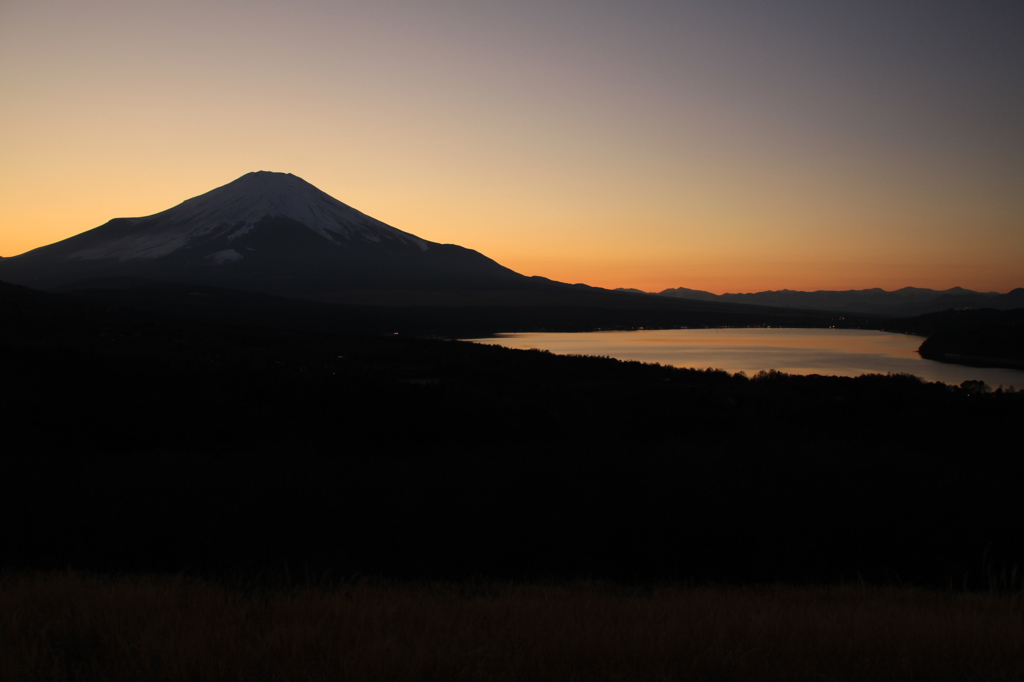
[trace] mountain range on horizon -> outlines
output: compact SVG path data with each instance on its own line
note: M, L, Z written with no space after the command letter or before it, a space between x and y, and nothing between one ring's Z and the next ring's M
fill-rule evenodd
M773 308L903 317L956 308L1024 308L1024 288L1004 294L973 291L957 287L943 291L910 287L891 292L880 289L805 292L785 290L723 295L680 287L652 294L634 289L611 290L521 275L476 251L457 245L431 242L381 222L345 204L290 173L256 171L156 214L138 218L116 218L101 226L19 255L0 259L0 280L43 290L109 289L151 283L205 286L345 303L415 306L443 304L479 305L643 307L661 310L756 314ZM644 294L647 298L640 304L631 294Z
M601 328L776 325L817 326L828 323L822 316L753 306L658 297L646 297L518 273L473 250L456 245L435 243L395 228L354 209L291 173L254 172L151 216L115 219L73 237L0 261L0 282L49 292L85 296L112 305L247 324L379 332L383 330L464 337L507 331L578 331Z
M841 291L823 290L809 292L784 289L751 293L731 293L719 294L682 287L665 289L659 292L646 292L636 289L618 289L624 291L671 298L808 310L844 312L855 314L906 317L951 309L974 308L990 308L1004 310L1024 307L1024 288L1018 288L1004 294L996 292L978 292L960 287L938 290L910 286L888 292L880 288Z

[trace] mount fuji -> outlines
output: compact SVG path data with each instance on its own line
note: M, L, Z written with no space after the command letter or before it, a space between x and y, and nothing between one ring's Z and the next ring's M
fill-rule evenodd
M56 243L0 261L0 280L42 289L72 287L83 282L121 278L205 285L289 295L299 295L357 289L424 290L487 290L517 288L531 281L477 252L455 245L434 243L402 231L362 213L291 174L261 171L246 174L234 181L149 217L113 219L104 225Z

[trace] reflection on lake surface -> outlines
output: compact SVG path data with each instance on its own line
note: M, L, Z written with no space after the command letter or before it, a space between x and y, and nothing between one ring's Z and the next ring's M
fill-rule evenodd
M732 372L744 371L751 375L761 370L773 369L789 373L856 376L867 373L911 373L926 380L957 384L967 380L982 380L994 388L998 386L1024 388L1024 370L967 367L922 359L916 352L924 338L915 336L869 330L740 328L736 329L694 329L550 333L500 334L493 338L471 340L478 342L523 349L535 348L562 354L595 355L684 367L717 368Z

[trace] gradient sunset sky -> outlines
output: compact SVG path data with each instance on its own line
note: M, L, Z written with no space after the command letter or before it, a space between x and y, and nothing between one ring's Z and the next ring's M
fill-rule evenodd
M990 292L1024 286L1024 1L899 1L437 0L328 1L6 0L0 3L0 255L11 256L123 217L150 215L255 170L291 172L365 213L426 239L473 248L523 274L601 286L656 290L681 286L715 292L961 286Z

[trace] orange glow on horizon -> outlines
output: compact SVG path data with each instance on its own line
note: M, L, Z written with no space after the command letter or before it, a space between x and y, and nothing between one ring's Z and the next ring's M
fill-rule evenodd
M812 4L778 22L785 10L753 2L738 14L717 3L652 3L639 13L613 2L601 8L536 2L396 3L260 2L240 15L229 7L187 0L172 4L14 0L4 6L0 30L0 256L13 256L124 217L148 216L256 170L292 172L360 211L428 240L471 248L520 273L608 288L628 287L651 291L680 287L723 293L789 288L799 290L922 287L1006 291L1024 285L1023 86L1012 59L1020 38L995 6L964 13L952 6L907 8L884 35L875 29L892 18L881 6ZM922 26L964 27L961 46ZM821 40L840 24L846 39Z
M398 228L436 242L457 244L473 249L522 274L613 289L619 287L655 292L680 286L719 294L784 289L809 291L878 288L891 290L909 286L941 290L957 286L982 291L1005 292L1024 284L1017 255L1024 244L1024 233L1017 233L1004 241L985 243L951 233L949 241L923 248L901 235L876 229L870 242L854 231L837 233L830 242L808 239L807 229L774 230L726 222L728 215L706 217L712 228L671 229L674 216L648 208L642 229L634 228L636 212L628 196L600 204L599 209L560 204L558 198L540 193L534 206L489 192L470 196L469 202L447 194L438 184L410 183L411 192L382 192L379 186L322 168L310 173L296 173L335 197ZM200 175L183 170L155 178L121 172L65 174L56 190L1 171L2 190L12 200L1 205L0 255L12 256L99 226L111 218L149 216L234 179L248 170L211 169ZM521 215L538 216L523 222Z

